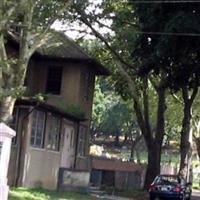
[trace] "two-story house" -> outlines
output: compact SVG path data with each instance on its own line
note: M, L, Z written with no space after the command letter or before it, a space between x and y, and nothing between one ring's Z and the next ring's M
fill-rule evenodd
M88 161L89 143L89 131L93 99L95 79L95 75L108 75L109 73L103 66L94 59L89 56L78 46L61 32L54 32L51 39L34 53L29 63L25 82L26 88L25 98L17 100L13 115L13 121L11 125L16 131L17 135L13 141L9 171L9 181L11 185L30 187L43 187L53 189L57 187L59 168L65 168L75 170L79 170L88 171L90 166ZM18 45L16 40L12 38L8 41L8 47L13 51L17 51ZM39 99L45 95L43 102ZM49 47L51 43L57 44Z

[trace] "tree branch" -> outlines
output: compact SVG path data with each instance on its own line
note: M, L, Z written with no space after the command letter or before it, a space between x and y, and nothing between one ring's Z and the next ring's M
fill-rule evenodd
M28 54L30 58L33 53L34 53L36 49L40 47L47 42L47 41L50 37L50 33L49 35L48 32L55 21L57 20L58 16L60 16L65 10L66 12L67 7L69 7L69 6L72 2L72 0L67 0L63 6L62 9L59 10L57 14L57 15L54 16L49 19L48 24L48 25L42 33L38 34L37 33L34 37L33 36L31 40L33 40L33 44L32 45L31 44L29 48L29 52Z
M127 62L123 60L119 54L113 49L102 35L97 31L96 30L87 19L87 15L82 11L75 5L74 6L74 7L77 12L80 16L80 20L91 29L94 35L102 41L103 41L106 46L113 54L123 65L127 66L136 71L134 66Z

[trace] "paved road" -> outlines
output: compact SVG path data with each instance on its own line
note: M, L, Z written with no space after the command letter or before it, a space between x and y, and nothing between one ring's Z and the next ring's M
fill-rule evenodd
M192 200L200 200L200 191L194 190L192 194Z

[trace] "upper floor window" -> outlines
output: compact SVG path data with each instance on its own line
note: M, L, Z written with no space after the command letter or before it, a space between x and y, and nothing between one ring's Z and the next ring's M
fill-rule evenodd
M45 114L44 112L35 110L34 112L33 110L32 119L31 136L31 146L41 148L43 147L44 135L45 119Z
M58 151L59 149L60 135L61 119L57 117L50 115L49 118L49 128L48 135L47 148L51 150Z
M46 92L52 94L60 94L62 79L62 75L63 67L61 66L49 66L48 68L47 77L46 88Z

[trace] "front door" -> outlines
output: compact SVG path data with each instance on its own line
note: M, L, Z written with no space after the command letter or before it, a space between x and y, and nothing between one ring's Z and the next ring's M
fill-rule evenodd
M68 168L69 168L69 169L73 167L74 157L74 129L73 127L68 125L64 125L63 134L63 144L61 160L61 167Z

